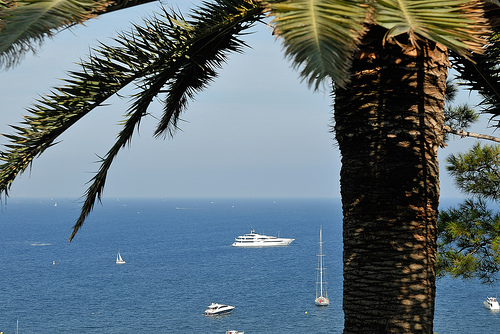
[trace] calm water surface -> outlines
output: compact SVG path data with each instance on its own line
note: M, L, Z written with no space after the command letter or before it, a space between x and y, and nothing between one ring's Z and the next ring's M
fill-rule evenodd
M340 201L335 199L106 199L91 215L72 243L66 241L79 212L79 202L69 199L9 199L7 207L0 212L0 330L6 334L15 333L18 318L20 333L224 333L228 328L253 333L341 333L343 325L341 305L342 291L342 245ZM500 326L500 313L492 313L481 305L487 295L497 296L500 287L443 278L437 284L435 331L439 333L497 333ZM252 226L258 232L297 239L288 247L249 249L238 249L230 246L236 236L249 232ZM323 225L324 247L330 307L319 308L314 305L319 229ZM237 306L231 314L213 318L202 316L203 311L213 301ZM127 263L123 266L114 264L118 249Z

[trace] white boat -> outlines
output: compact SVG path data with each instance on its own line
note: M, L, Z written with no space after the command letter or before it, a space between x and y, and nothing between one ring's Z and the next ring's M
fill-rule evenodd
M241 332L236 330L230 330L226 331L226 334L244 334L244 333L242 330Z
M238 236L235 241L231 246L238 247L267 247L284 246L288 246L291 242L295 240L290 238L279 238L279 237L263 235L255 233L255 230L252 228L250 233L242 236Z
M319 254L318 257L318 280L316 283L316 295L315 304L319 306L328 306L330 303L327 294L326 281L324 281L324 270L326 269L324 266L324 257L322 249L323 244L322 239L322 228L320 228Z
M116 264L124 264L126 263L122 258L119 251L118 251L116 260Z
M484 302L485 307L491 310L500 310L500 306L498 301L497 301L495 297L487 297L487 300L485 301Z
M208 316L212 316L226 314L232 311L235 307L235 306L226 305L217 303L211 303L213 304L209 305L207 310L205 310L204 315Z

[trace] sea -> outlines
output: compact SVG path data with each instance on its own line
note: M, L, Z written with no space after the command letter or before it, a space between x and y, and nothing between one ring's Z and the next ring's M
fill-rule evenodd
M5 334L52 333L224 333L229 329L243 331L247 334L266 333L343 333L342 298L342 217L340 200L334 198L280 199L260 198L106 198L98 204L72 242L67 241L79 213L81 200L60 198L8 198L0 211L0 331ZM434 329L436 333L500 333L500 313L491 312L482 305L487 296L498 296L500 285L484 285L475 280L464 281L450 278L438 279ZM289 247L243 249L230 246L236 237L249 232L252 227L259 233L296 239ZM319 232L321 227L323 231L326 277L331 306L319 307L314 305ZM215 317L205 317L202 312L213 302L235 305L231 314ZM127 264L115 264L118 250Z

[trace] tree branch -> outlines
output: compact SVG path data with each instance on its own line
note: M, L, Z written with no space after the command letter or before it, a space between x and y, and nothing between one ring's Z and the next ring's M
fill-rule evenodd
M500 138L498 137L482 134L475 133L467 131L465 131L462 129L458 130L450 128L449 126L446 126L443 128L444 132L449 133L460 136L463 138L466 137L470 137L480 139L488 140L500 143Z

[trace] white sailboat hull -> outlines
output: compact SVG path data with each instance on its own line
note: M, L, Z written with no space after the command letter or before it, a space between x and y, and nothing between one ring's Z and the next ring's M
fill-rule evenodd
M118 252L116 260L116 264L124 264L126 263L122 258L119 252Z
M318 306L326 306L330 305L329 299L325 297L319 297L315 299L315 304Z

